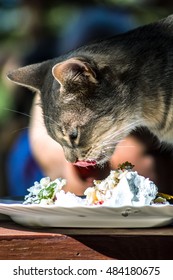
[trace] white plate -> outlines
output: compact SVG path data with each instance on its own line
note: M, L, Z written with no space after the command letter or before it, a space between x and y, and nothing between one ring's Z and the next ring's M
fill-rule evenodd
M52 227L61 227L94 228L139 228L164 226L173 223L173 205L146 206L140 207L125 206L121 207L92 206L62 207L54 205L45 206L37 205L9 204L4 204L0 203L0 213L7 215L14 221L19 224L27 226Z

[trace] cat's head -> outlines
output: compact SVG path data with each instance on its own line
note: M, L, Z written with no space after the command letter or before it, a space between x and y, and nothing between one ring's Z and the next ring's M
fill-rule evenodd
M79 161L96 162L100 164L107 161L114 151L116 144L125 137L133 127L133 108L127 112L125 104L129 101L126 95L126 88L122 88L122 84L112 71L110 67L103 62L99 64L92 60L81 57L71 57L59 62L56 58L42 63L30 65L11 72L8 76L14 82L40 92L44 119L45 124L49 135L62 145L67 160L74 163Z

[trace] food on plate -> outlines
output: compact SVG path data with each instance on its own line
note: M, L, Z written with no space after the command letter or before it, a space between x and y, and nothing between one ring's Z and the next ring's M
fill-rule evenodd
M88 206L101 205L115 207L126 205L139 206L155 204L169 204L168 199L168 195L159 194L157 186L151 181L149 179L139 175L136 171L132 171L133 166L128 162L126 162L121 165L115 170L111 170L109 176L103 180L94 180L94 185L86 189L84 193L85 197L83 198L79 197L74 194L69 192L65 193L63 188L66 184L66 180L61 178L51 181L49 177L42 178L39 182L35 182L33 186L28 189L28 193L25 197L24 204L32 204L51 205L53 204L66 207L71 206L77 206L81 205Z

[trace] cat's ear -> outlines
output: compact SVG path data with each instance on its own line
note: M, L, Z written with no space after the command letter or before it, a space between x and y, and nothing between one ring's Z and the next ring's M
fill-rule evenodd
M45 62L34 64L28 66L22 67L11 72L7 74L7 77L12 81L17 84L24 86L31 89L32 90L37 91L41 89L47 72L49 67L50 67L51 62L49 61L45 61Z
M61 86L65 86L66 82L70 81L73 82L78 82L83 81L84 78L89 81L93 83L97 83L96 76L96 74L94 70L90 65L88 62L85 62L77 58L71 58L65 61L57 64L52 68L52 73L55 79L59 82Z

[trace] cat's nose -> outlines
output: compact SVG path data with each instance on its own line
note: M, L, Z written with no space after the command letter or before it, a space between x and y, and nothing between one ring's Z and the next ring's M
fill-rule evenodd
M73 148L77 147L79 143L79 137L80 139L79 135L80 137L79 133L79 129L77 128L72 128L74 129L70 129L67 133L67 136L69 140L70 144Z
M73 128L71 131L70 130L68 135L71 142L75 141L78 137L78 129L77 128Z

